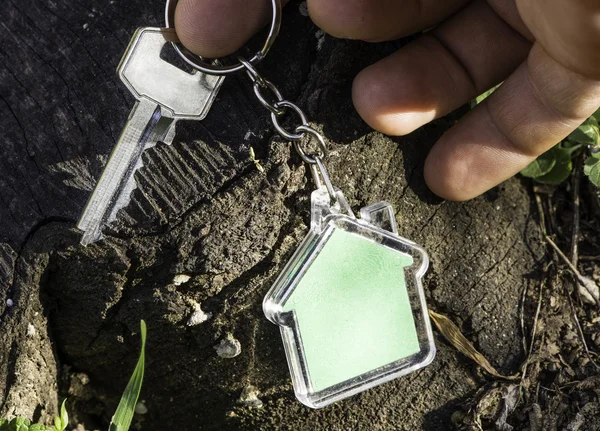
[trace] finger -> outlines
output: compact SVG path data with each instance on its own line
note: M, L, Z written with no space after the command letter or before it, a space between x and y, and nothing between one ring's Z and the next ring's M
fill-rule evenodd
M552 57L568 68L590 77L600 79L600 2L596 0L518 0L517 4L520 14L537 40Z
M459 9L471 0L401 0L307 0L310 15L314 22L326 32L336 37L365 40L374 42L399 38L433 26Z
M433 119L447 114L504 79L527 57L531 44L496 14L486 1L478 1L469 5L445 23L404 47L394 54L362 71L355 80L353 87L353 99L357 111L371 127L390 135L405 135Z
M426 161L425 178L428 185L433 192L444 198L461 201L475 197L520 171L538 156L563 139L600 106L600 82L568 70L549 56L540 45L536 43L527 59L504 84L487 99L452 128L435 144Z
M210 58L216 58L231 54L243 46L251 36L267 23L272 13L271 2L263 0L180 0L177 5L175 13L175 27L179 38L183 45L195 54ZM286 4L288 0L282 0L282 4Z

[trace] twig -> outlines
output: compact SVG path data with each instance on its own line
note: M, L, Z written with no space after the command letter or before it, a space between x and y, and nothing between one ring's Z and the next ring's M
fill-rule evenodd
M581 169L577 168L575 171L573 177L573 224L571 240L571 249L570 253L571 261L574 267L578 266L579 253L578 249L580 228L580 181ZM576 163L579 164L580 160Z
M579 252L579 248L580 216L580 201L579 197L580 187L580 168L574 170L572 177L573 199L573 206L572 229L571 242L570 259L574 267L578 268ZM582 307L583 303L579 289L575 289L575 293L579 304ZM582 160L578 157L575 163L578 167Z
M576 312L571 296L567 290L567 296L569 304L571 309L572 315L577 327L580 338L587 356L590 361L595 367L595 368L600 370L600 366L595 362L591 355L591 353L587 345L584 334L582 329L578 318Z
M596 298L595 292L592 292L586 283L585 279L578 270L564 254L560 249L549 236L546 235L545 238L547 242L551 245L558 255L567 265L573 273L579 283L589 294L594 300L600 308L600 299Z
M589 349L575 309L571 295L566 286L564 285L572 316L578 330L578 333L587 356L591 363L599 370L600 366L593 360ZM588 292L593 299L598 303L598 300L585 284L582 280L582 276L560 249L549 236L545 236L546 241L550 244L560 258L564 261L574 274L576 276L577 280Z
M253 323L251 342L249 348L250 352L250 359L248 363L246 375L244 379L246 381L246 385L249 385L252 379L252 375L255 367L256 345L256 338L258 327L258 320L255 320L254 325Z
M523 289L521 297L520 306L520 321L522 337L522 343L525 354L529 359L530 354L530 350L528 350L524 317L525 302L528 290L528 284L530 283L525 283L525 287Z
M600 255L596 256L581 256L580 255L579 260L584 261L600 261Z
M540 219L540 227L544 236L547 236L546 223L544 210L542 201L539 194L535 193L535 198L538 210L538 212Z
M520 385L522 386L527 373L527 369L529 364L529 361L533 352L537 327L539 316L541 309L544 287L544 281L540 282L540 286L536 311L534 318L533 327L532 326L530 345L528 351L528 355L523 367L521 380Z
M530 346L529 351L532 352L533 350L535 339L535 335L537 331L537 327L539 316L541 309L542 300L544 289L544 283L543 281L540 285L538 300L538 302L534 319L534 323L533 325Z

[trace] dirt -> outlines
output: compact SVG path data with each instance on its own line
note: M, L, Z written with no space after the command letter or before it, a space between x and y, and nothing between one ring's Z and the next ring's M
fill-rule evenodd
M27 73L19 77L8 63L0 66L2 95L14 114L2 119L7 143L2 151L0 193L5 204L0 210L0 276L0 364L0 416L17 414L47 421L57 410L58 400L68 396L73 424L82 423L88 429L105 429L138 357L140 318L148 322L146 373L142 395L148 413L136 416L135 427L146 430L339 430L358 429L381 430L508 429L523 430L600 430L599 402L600 322L598 310L580 301L571 273L546 244L544 231L568 254L571 244L574 211L572 182L555 189L534 189L531 183L515 177L481 197L466 203L441 202L425 188L422 170L427 150L461 113L435 122L404 138L392 138L370 131L353 110L349 96L352 79L359 69L398 48L398 43L374 45L336 40L322 34L292 5L287 9L281 38L261 68L289 99L297 102L325 135L331 150L327 163L334 183L342 189L354 209L385 199L395 207L400 234L424 246L433 262L424 282L429 308L448 316L501 374L525 376L516 381L504 381L485 374L436 332L437 357L430 367L322 410L309 410L294 399L278 329L263 317L260 301L308 229L312 180L288 143L274 136L265 111L256 103L245 77L228 78L209 116L201 123L181 123L173 147L161 145L147 152L132 201L99 243L83 248L74 225L132 103L112 72L133 29L140 24L159 25L160 6L136 0L89 9L80 3L63 0L51 3L20 2L18 7L1 5L16 39L4 34L3 55L19 55ZM582 180L580 189L579 270L600 282L599 195ZM239 342L241 354L228 358L218 354L214 347L232 338ZM191 326L187 323L199 304L208 320ZM248 157L252 146L266 173L260 172ZM25 179L31 184L19 196L13 183ZM44 100L42 89L54 85L52 96ZM18 80L29 94L12 91Z

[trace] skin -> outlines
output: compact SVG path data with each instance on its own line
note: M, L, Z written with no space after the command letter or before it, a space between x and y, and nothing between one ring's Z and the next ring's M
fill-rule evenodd
M395 39L426 29L431 29L392 55L365 69L355 78L352 95L356 110L371 127L388 135L405 135L427 123L452 111L498 83L503 85L444 134L431 150L425 163L425 179L431 191L444 198L461 202L477 196L519 172L538 156L566 137L600 106L600 0L307 0L309 13L316 24L332 36L376 42ZM192 52L207 57L220 57L234 52L269 20L270 2L263 0L180 0L176 9L175 24L179 38Z

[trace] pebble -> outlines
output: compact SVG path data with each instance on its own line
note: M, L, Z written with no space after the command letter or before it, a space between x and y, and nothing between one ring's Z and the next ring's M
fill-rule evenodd
M27 329L26 335L29 337L31 337L35 336L36 332L36 330L33 324L29 323Z
M228 334L225 338L222 339L218 345L214 347L218 356L222 358L233 358L237 356L241 353L241 345L239 341L234 338L232 334Z
M191 327L202 323L208 320L213 316L211 312L205 313L201 308L199 303L194 304L194 309L192 314L187 322L187 326Z
M148 409L144 401L141 401L137 403L135 407L135 413L137 414L144 415L148 413Z
M7 307L13 307L14 305L14 304L13 300L9 298L9 299L6 300L6 303Z
M191 276L184 274L177 274L173 279L173 283L175 286L179 286L188 282L191 278Z
M238 400L238 403L248 407L260 408L263 407L263 402L257 397L260 393L258 389L251 385L247 385L243 390Z

